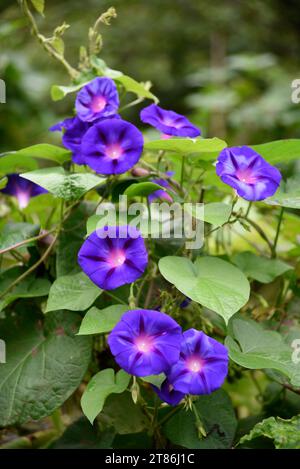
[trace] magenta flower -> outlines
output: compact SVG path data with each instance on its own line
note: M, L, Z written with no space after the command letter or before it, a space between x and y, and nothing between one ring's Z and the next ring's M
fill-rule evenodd
M124 314L119 322L113 329L108 338L108 342L112 353L119 366L129 373L138 376L144 376L158 374L165 371L177 361L179 356L181 336L181 328L172 318L165 314L158 311L138 309L129 311Z
M160 388L154 385L152 385L153 390L154 390L161 400L169 404L170 405L174 406L178 405L180 401L184 398L185 394L179 391L176 391L173 386L168 380L167 377L163 382Z
M123 120L122 119L107 119L97 123L86 132L82 141L82 153L87 164L98 173L105 175L116 174L120 174L125 172L134 166L140 158L143 150L143 137L141 132L133 125Z
M167 373L167 377L169 381L173 386L175 390L187 394L209 394L221 387L228 372L228 352L225 346L201 332L194 329L189 329L183 333L183 337L179 359Z
M117 112L119 105L119 99L116 85L112 79L105 77L97 77L85 86L78 92L75 104L77 115L83 121L91 122L96 120L101 117L105 117L105 118L114 116Z
M149 124L159 130L163 134L163 138L167 138L167 136L190 137L194 138L201 134L200 130L195 126L185 117L175 112L163 109L156 104L152 104L145 108L141 111L140 116L142 122Z
M216 172L223 182L229 185L235 189L238 195L249 201L256 201L263 200L273 195L279 187L281 180L281 174L278 169L267 162L257 153L248 146L241 146L239 147L233 147L222 150L218 158L216 168Z
M19 174L7 174L8 181L6 187L1 190L2 193L17 197L19 207L22 209L27 207L31 198L39 195L48 192L47 190L36 184L24 178L19 176Z
M144 241L138 230L132 227L124 226L122 227L105 227L90 234L84 242L78 254L78 262L81 268L96 285L105 290L111 290L132 282L141 277L147 266L148 262L148 256Z

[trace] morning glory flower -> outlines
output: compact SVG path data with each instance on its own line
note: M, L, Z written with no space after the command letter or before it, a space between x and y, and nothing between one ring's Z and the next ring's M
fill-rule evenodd
M121 119L106 119L96 124L87 131L84 136L82 142L82 153L87 164L98 173L105 175L120 174L125 172L133 167L137 163L141 156L143 149L143 135L134 125Z
M135 281L144 273L148 263L148 256L144 241L138 230L132 227L124 226L120 227L105 227L91 233L84 242L78 254L78 262L81 268L86 274L96 285L105 290L111 290Z
M145 108L141 111L140 116L142 122L149 124L157 129L162 133L164 138L167 136L190 137L193 138L199 136L201 133L199 129L190 122L187 118L182 115L176 113L176 112L164 109L155 104L151 104Z
M155 191L148 196L148 199L149 203L159 199L164 200L171 203L173 202L173 199L170 194L166 191L162 189L157 189L159 190ZM168 181L164 179L160 178L158 179L154 179L150 181L154 183L155 183L167 189L170 189L171 187ZM167 171L169 172L165 172L166 176L170 177L174 175L174 171Z
M8 181L6 187L0 190L2 193L17 197L19 207L22 209L27 207L31 198L39 195L48 192L47 190L36 184L22 177L18 174L13 173L7 175Z
M211 338L204 333L193 329L189 329L183 333L183 337L179 359L167 373L167 377L169 381L173 386L175 390L187 394L192 394L196 395L205 394L209 394L221 387L228 372L228 352L226 347L217 341Z
M239 147L233 147L222 150L218 158L216 166L216 172L223 182L229 185L235 189L238 195L249 201L256 201L263 200L273 195L279 187L281 180L281 174L278 169L267 162L261 156L248 146L241 146Z
M138 309L126 312L121 318L108 337L108 342L112 353L119 366L129 373L138 376L145 376L162 373L177 362L179 356L181 336L181 329L174 319L164 313L153 310Z
M112 79L105 77L97 77L81 89L78 93L76 99L75 106L78 117L83 121L91 122L96 120L100 117L105 117L105 118L114 116L117 112L119 105L119 99L116 85Z
M83 156L81 150L81 146L82 138L87 131L92 125L92 123L86 122L81 121L76 115L75 117L66 119L65 120L54 125L48 130L55 131L60 131L64 130L62 141L63 145L68 149L72 151L72 158L73 162L79 165L85 164Z
M174 406L178 405L180 401L184 398L185 394L179 391L176 391L173 386L168 380L167 377L163 382L160 388L154 385L152 385L153 390L154 390L161 400L169 404L170 405Z

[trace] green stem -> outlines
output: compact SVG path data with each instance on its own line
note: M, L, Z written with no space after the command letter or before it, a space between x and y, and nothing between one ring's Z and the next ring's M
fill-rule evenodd
M113 299L117 301L117 302L122 304L127 305L127 303L113 294L109 291L105 291L105 294L109 296Z
M272 257L275 258L276 258L276 250L278 242L280 231L281 226L283 218L284 208L285 207L281 207L279 215L277 227L274 242L272 248Z
M55 229L52 229L52 230L44 232L38 235L27 239L8 247L0 250L0 255L12 250L14 250L27 244L33 242L37 241L41 239L42 239L55 231Z
M182 188L183 186L184 178L185 162L185 157L183 154L182 159L181 169L181 173L180 184Z
M250 201L247 208L245 215L245 217L248 217L250 211L253 203L254 202Z
M58 434L59 435L60 435L64 432L65 426L62 420L62 418L61 409L59 408L52 413L51 417L54 427Z

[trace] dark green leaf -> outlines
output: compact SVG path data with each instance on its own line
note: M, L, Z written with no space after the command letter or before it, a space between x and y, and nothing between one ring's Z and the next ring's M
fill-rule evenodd
M245 252L239 253L233 256L233 261L244 273L248 277L258 281L262 283L270 283L277 277L294 268L293 267L280 260L276 259L265 258L261 256L256 255L251 252L247 251Z
M7 165L9 156L13 162L15 160L14 164L18 164L18 162L24 161L23 165L26 164L27 159L30 165L32 158L49 160L55 162L59 164L63 164L71 159L71 152L65 148L57 146L50 144L42 143L44 144L37 144L17 151L11 152L4 154L4 158L7 158ZM0 169L1 171L1 164Z
M37 235L39 232L40 226L27 223L12 223L10 222L5 225L0 234L0 250L7 248L25 240L32 237Z
M154 192L158 190L165 190L164 188L157 184L152 182L143 182L139 183L136 183L132 184L125 190L124 194L128 196L129 198L131 197L140 196L145 197Z

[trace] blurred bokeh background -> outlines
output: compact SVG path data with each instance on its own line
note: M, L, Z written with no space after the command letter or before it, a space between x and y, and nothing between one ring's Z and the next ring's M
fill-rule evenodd
M77 65L80 45L87 43L88 28L102 12L113 5L119 14L110 27L102 26L104 45L101 56L111 68L118 69L140 81L150 80L153 84L153 91L160 99L162 106L186 114L202 128L203 135L225 137L229 144L254 143L289 137L300 137L300 106L291 102L291 81L300 76L300 25L299 4L298 0L226 0L210 2L197 0L46 0L45 18L36 16L42 33L49 37L55 27L65 21L71 26L65 34L66 56L70 63ZM7 104L0 104L0 150L12 150L43 141L55 141L56 137L47 132L48 126L72 112L72 99L66 99L57 103L52 102L50 96L50 84L68 84L68 78L60 64L47 56L31 35L26 21L21 14L16 0L0 0L0 41L1 45L0 64L0 77L7 83ZM139 108L130 109L130 118L137 122Z

